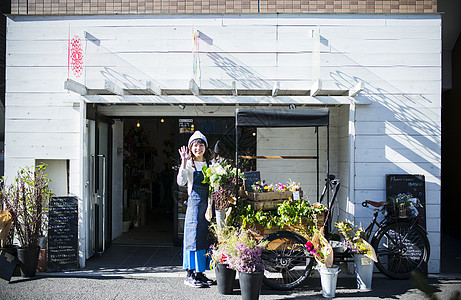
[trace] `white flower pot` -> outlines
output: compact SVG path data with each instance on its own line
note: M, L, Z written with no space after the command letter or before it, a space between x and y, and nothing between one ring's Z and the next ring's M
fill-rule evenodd
M225 228L226 223L225 219L226 215L226 211L224 210L215 210L216 216L216 220L218 229L221 230Z
M122 226L122 232L126 232L129 231L130 225L131 225L131 221L123 221Z
M323 297L328 298L333 298L335 297L335 293L337 281L337 277L340 270L338 266L336 265L331 266L333 267L327 268L323 267L319 267L318 270L320 274L322 287L322 293Z
M374 262L363 254L354 254L354 258L355 270L357 282L357 288L361 290L371 290Z

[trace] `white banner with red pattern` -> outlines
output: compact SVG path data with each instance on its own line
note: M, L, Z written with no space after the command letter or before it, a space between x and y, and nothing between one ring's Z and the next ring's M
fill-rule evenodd
M84 41L83 34L73 34L69 29L68 48L68 78L84 84L84 52Z

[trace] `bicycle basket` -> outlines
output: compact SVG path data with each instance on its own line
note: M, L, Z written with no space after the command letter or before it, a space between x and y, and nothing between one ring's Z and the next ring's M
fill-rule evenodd
M422 206L418 198L414 198L411 194L399 193L399 194L388 197L387 216L391 218L415 218L420 216L423 211Z

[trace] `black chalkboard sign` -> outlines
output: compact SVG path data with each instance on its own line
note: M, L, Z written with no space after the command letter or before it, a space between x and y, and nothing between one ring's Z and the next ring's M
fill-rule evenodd
M0 278L2 278L8 281L10 281L11 277L12 277L17 263L16 254L17 253L10 253L14 249L14 252L16 252L17 251L12 247L8 253L5 249L0 249Z
M49 211L48 242L47 270L50 272L56 271L75 270L78 268L78 198L74 196L68 196L64 197L54 197L50 200Z
M422 219L421 225L425 228L425 179L424 175L404 174L387 174L386 177L386 201L391 202L400 194L408 195L416 208L418 210L418 214ZM411 216L412 212L410 208L406 212L408 216Z
M252 172L245 172L243 173L244 179L244 187L246 191L252 191L252 185L261 180L260 177L260 171L254 171Z

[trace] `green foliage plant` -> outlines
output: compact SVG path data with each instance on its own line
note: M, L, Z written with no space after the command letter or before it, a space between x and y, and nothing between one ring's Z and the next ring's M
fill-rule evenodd
M319 223L317 219L327 211L326 207L318 203L311 204L306 200L293 200L289 199L280 204L276 210L256 210L249 204L240 203L234 211L233 214L231 223L237 226L240 224L243 228L247 228L256 223L269 229L280 229L287 228L298 232L305 236L312 236L314 228L318 227Z

